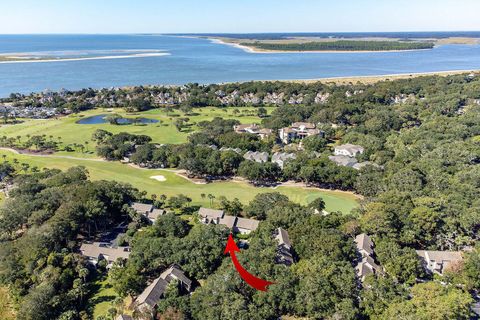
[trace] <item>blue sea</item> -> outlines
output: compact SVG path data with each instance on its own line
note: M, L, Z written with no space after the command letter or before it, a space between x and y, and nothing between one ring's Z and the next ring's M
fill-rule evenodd
M0 55L12 55L22 57L34 56L39 58L54 57L69 58L63 61L14 63L0 63L0 97L5 97L14 92L26 93L50 90L113 87L135 85L202 83L216 83L253 80L296 79L310 79L331 77L385 75L390 74L480 69L480 45L443 45L430 50L398 52L348 53L279 53L259 54L247 52L239 48L214 42L208 39L194 38L187 35L145 35L0 35ZM394 33L395 37L407 37L429 38L431 33L410 33L402 34ZM283 34L264 34L262 38L282 38L295 35ZM356 36L354 34L307 34L328 37ZM480 37L480 33L469 33L464 35ZM436 34L436 36L452 36L452 34ZM358 34L358 36L375 36L371 34Z

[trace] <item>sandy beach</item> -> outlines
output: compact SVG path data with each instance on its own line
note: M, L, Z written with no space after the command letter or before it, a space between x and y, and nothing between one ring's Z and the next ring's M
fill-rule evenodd
M12 60L0 61L0 64L8 64L29 63L35 63L58 62L69 62L74 61L97 60L103 60L120 59L139 58L154 57L167 56L171 53L140 53L138 54L125 55L109 56L88 57L80 58L73 58L43 59L27 59L23 58L22 60ZM11 57L14 58L16 57Z
M450 71L439 71L429 72L409 73L391 74L371 76L363 76L341 77L332 77L309 79L287 80L289 79L281 80L277 80L278 81L287 82L308 83L317 82L343 84L356 83L358 82L366 84L377 83L375 82L394 80L414 78L424 76L444 76L464 74L468 74L472 73L476 75L476 76L480 76L480 70L452 70ZM275 81L275 80L263 80L266 81Z

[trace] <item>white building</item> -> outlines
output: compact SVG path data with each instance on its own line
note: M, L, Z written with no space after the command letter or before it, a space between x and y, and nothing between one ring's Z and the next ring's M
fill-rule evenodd
M130 247L113 247L105 243L95 242L93 243L83 243L80 248L80 251L83 256L87 258L90 263L95 266L97 265L99 261L103 260L107 260L107 268L109 268L119 259L128 259L130 254Z
M362 146L350 144L346 144L335 147L334 154L338 156L342 156L355 157L360 154L364 154L364 149Z
M463 259L462 253L458 251L432 251L416 250L417 253L421 259L424 265L424 267L432 273L443 275L446 270L450 269L454 266L462 261Z

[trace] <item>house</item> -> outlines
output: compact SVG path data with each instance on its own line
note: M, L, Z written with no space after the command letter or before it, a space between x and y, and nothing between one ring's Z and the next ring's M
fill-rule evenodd
M374 246L373 242L369 236L365 234L361 234L356 236L355 241L357 247L357 251L363 256L373 256L374 254Z
M253 231L257 229L259 221L251 219L242 218L233 216L225 215L224 211L205 208L200 208L198 213L200 217L200 222L204 224L209 224L222 225L230 229L234 232L244 234L248 234Z
M243 155L244 159L257 162L258 163L264 163L268 161L269 154L266 152L257 152L249 151Z
M154 209L149 213L144 216L149 219L152 224L154 224L159 217L165 215L166 213L166 211L162 209Z
M220 219L224 217L224 211L222 210L218 210L206 208L201 207L203 208L200 208L198 213L200 217L202 223L206 224L215 223L213 224L218 224Z
M289 160L293 160L296 159L296 155L292 153L287 153L277 152L272 155L271 163L275 163L282 169L284 168L284 164Z
M169 284L174 280L178 281L178 284L181 290L185 292L190 292L192 288L192 282L177 265L173 265L166 270L156 279L135 299L134 303L136 310L154 310L157 305L159 301L163 296Z
M329 159L335 163L340 166L351 167L353 167L358 164L358 161L354 158L348 156L340 155L337 155L333 156L329 156Z
M289 238L288 232L284 228L279 228L275 230L275 238L278 242L276 259L275 260L277 264L283 264L289 266L293 264L294 260L292 252L292 245Z
M445 271L450 269L463 260L462 252L456 251L434 251L416 250L417 253L422 261L425 268L432 273L442 275Z
M357 249L361 258L356 267L356 272L359 279L363 282L368 275L375 275L384 273L383 268L375 262L374 255L374 243L368 235L364 234L356 235L355 241Z
M235 225L237 221L237 217L233 216L225 215L223 217L218 220L218 224L221 225L223 225L230 229L234 229Z
M285 127L287 128L283 128L279 129L279 137L282 142L282 143L287 144L291 143L292 141L296 139L296 132L293 128L289 127Z
M325 136L325 132L318 129L316 129L316 125L312 123L300 122L295 122L289 127L283 128L279 130L279 136L282 143L287 144L291 143L293 140L297 139L301 140L307 137L311 136L315 136L315 135L323 137Z
M154 206L150 204L146 204L135 202L131 204L131 208L133 209L138 213L143 215L147 215L152 212L152 211L154 208Z
M118 315L115 319L116 320L133 320L133 317L128 315L120 314L122 315Z
M354 164L352 167L357 170L361 170L363 168L367 166L373 166L377 168L381 168L383 167L375 163L373 163L369 161L364 161L366 162L362 162Z
M356 157L357 155L362 154L364 153L364 149L362 146L350 144L343 144L345 145L336 146L334 152L335 155L340 156Z
M262 128L264 129L260 129L257 134L262 140L267 138L273 135L273 131L272 129Z
M261 129L257 124L241 124L239 125L235 125L234 127L234 131L239 134L246 133L254 134L258 136L262 139L264 139L272 135L274 130L265 128Z
M254 231L258 228L259 222L258 220L249 219L237 217L233 228L234 232L240 233L243 234L248 234Z
M260 127L256 124L240 124L234 126L234 131L237 133L244 133L257 134L260 129Z
M107 268L110 268L114 262L115 262L119 259L128 259L130 254L130 247L113 247L108 244L99 242L95 242L93 243L83 243L80 248L81 254L88 259L91 264L95 266L102 260L106 260L108 264L107 263Z
M224 152L228 151L232 151L238 154L239 154L243 151L239 148L233 148L223 147L219 149L220 151Z
M138 213L144 216L148 219L149 219L152 224L155 223L156 219L161 216L165 214L166 212L165 210L159 209L154 208L154 206L150 204L146 204L135 202L131 204L131 208L137 212Z
M316 125L312 123L304 122L294 122L296 123L292 123L291 127L297 129L302 130L311 129L315 129L316 127Z

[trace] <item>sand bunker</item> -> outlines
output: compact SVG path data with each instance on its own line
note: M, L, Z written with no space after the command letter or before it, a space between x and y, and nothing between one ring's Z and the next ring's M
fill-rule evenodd
M162 182L166 181L166 178L162 175L158 175L156 176L152 176L149 178Z

